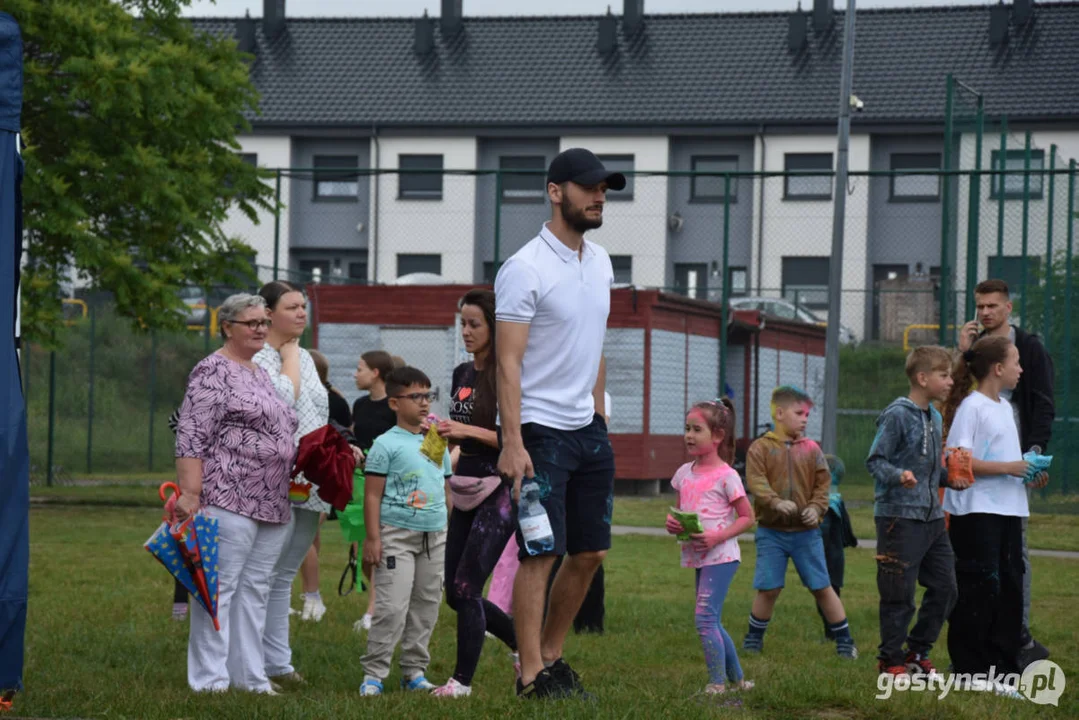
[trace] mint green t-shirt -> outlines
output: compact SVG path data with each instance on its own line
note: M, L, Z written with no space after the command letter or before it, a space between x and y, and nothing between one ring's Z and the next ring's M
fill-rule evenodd
M415 531L441 531L447 528L447 512L444 480L452 474L450 453L445 451L441 467L419 452L424 436L408 432L398 425L377 438L366 457L365 474L385 475L386 483L380 513L380 523Z

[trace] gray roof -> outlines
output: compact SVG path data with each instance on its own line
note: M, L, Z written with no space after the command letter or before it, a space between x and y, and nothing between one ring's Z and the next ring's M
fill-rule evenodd
M844 14L837 11L833 30L819 37L810 25L807 50L796 56L788 49L788 12L686 15L646 15L642 32L628 42L620 30L615 53L602 57L597 48L599 17L464 17L463 32L446 44L436 23L434 52L422 58L414 54L414 19L288 18L286 30L271 42L257 20L257 49L251 77L261 94L261 115L252 118L255 126L362 127L379 126L692 126L833 123L837 114ZM989 6L866 10L857 12L854 89L867 106L854 122L940 122L944 114L947 73L985 94L988 115L1006 114L1013 120L1079 120L1079 2L1036 4L1033 19L1023 28L1013 26L1004 49L989 47ZM194 19L195 27L216 34L234 35L237 19Z

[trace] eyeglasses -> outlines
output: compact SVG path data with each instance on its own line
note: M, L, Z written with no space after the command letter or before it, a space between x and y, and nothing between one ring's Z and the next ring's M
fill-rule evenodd
M261 328L264 329L269 329L272 325L271 320L267 319L261 320L235 321L227 321L231 324L246 326L250 331L256 331Z
M416 403L431 402L435 394L432 391L427 393L414 393L395 396L398 399L409 399Z

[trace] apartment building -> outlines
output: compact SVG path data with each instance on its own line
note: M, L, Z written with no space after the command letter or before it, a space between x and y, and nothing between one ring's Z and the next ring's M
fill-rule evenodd
M198 29L232 36L254 57L250 74L261 95L261 110L240 142L250 162L281 169L281 217L265 216L255 225L237 212L225 228L255 248L258 264L380 284L419 271L460 283L491 282L495 264L533 237L548 214L541 171L565 147L588 146L610 165L634 173L626 193L610 193L605 225L592 236L611 252L617 281L706 297L721 285L724 212L729 197L728 282L733 294L783 295L824 314L830 262L842 262L844 288L869 290L885 280L940 272L944 184L939 176L854 176L839 190L829 176L741 177L689 176L689 172L809 172L834 168L843 18L831 0L810 0L785 12L648 15L644 0L625 0L618 15L595 17L470 17L459 0L442 0L440 18L297 18L286 16L284 0L265 0L262 19L195 19ZM853 88L865 107L852 120L851 171L942 169L949 146L951 168L973 168L976 140L971 125L957 125L949 143L944 134L947 76L983 94L988 128L982 147L982 167L1022 171L1028 154L1016 140L1031 131L1030 169L1048 168L1053 158L1079 158L1079 3L1016 0L998 5L858 10ZM998 253L996 222L1002 213L1010 229L1028 224L1027 253L1044 253L1049 219L1065 222L1066 202L1047 212L1048 187L1020 202L1021 174L1004 181L983 179L979 275L1012 273L1023 250L1019 233L1008 230ZM843 322L869 337L877 331L877 309L868 291L863 301L845 305ZM833 196L836 191L848 192L845 255L830 259ZM948 218L951 236L965 239L969 214L965 205ZM948 263L957 267L956 288L964 283L966 250L961 239ZM995 128L1004 116L1009 124L1004 155ZM1035 190L1050 181L1033 174Z

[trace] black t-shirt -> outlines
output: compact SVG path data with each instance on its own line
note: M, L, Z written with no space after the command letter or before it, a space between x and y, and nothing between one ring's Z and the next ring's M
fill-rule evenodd
M477 373L472 362L465 362L456 367L453 374L449 415L451 420L471 426L476 387ZM497 474L498 449L476 440L469 439L461 442L461 452L455 474L468 477L485 477Z
M365 452L371 448L376 438L393 428L397 423L396 413L388 406L388 397L377 401L371 400L369 396L365 396L356 400L353 406L352 413L353 431L359 447Z
M346 399L335 390L328 387L329 407L329 419L345 428L350 428L352 424L352 416Z

